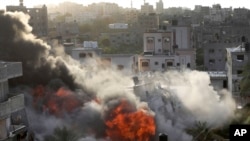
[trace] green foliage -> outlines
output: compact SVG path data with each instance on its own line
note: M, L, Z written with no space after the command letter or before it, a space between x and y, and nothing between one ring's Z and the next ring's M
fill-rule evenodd
M122 45L118 47L111 46L113 47L109 46L104 46L102 47L104 55L105 54L139 54L143 51L142 50L141 46L129 45Z

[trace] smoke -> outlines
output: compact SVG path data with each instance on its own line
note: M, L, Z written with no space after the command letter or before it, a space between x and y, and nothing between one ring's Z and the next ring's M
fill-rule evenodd
M193 137L186 133L186 129L194 127L195 122L199 121L207 123L208 128L215 128L223 125L234 116L234 111L236 106L234 101L232 98L230 93L225 90L217 91L216 92L210 84L209 75L204 72L184 70L185 71L171 71L164 73L156 73L144 79L148 82L149 81L156 83L156 89L150 89L146 86L140 89L142 96L143 91L147 91L147 98L143 97L143 100L148 102L150 108L155 112L155 116L157 127L158 132L164 133L168 134L170 140L174 140L191 141Z
M70 74L68 69L63 62L59 60L55 62L51 63L47 59L50 55L51 47L41 40L36 38L31 32L32 28L28 24L29 16L19 12L12 13L8 12L0 15L0 26L3 28L0 28L0 60L9 61L21 61L23 66L23 76L19 78L15 79L15 81L10 80L10 84L14 86L21 84L26 84L31 86L40 85L40 84L45 85L49 81L53 79L59 78L63 80L67 85L69 87L73 89L77 85L74 81L74 77Z
M233 113L235 108L235 104L230 94L225 90L218 92L214 90L210 84L209 75L203 72L186 70L182 71L172 71L164 73L156 73L141 78L146 83L135 87L133 91L128 90L127 87L133 85L132 76L125 75L121 72L104 67L98 58L88 61L88 63L82 64L65 55L60 48L54 50L44 42L30 33L32 29L28 24L29 17L21 13L6 13L0 16L0 26L6 28L0 28L0 59L6 61L21 61L23 64L23 76L11 82L11 85L16 86L20 84L30 86L30 88L21 89L26 96L27 113L30 124L30 128L38 137L41 141L44 136L52 134L55 128L65 126L71 130L76 131L81 137L78 141L109 140L107 137L108 122L113 121L118 121L120 117L135 121L132 117L137 117L137 114L144 117L153 118L156 125L156 133L162 132L168 134L170 141L179 140L184 141L188 141L192 140L192 136L186 133L186 129L192 127L196 121L207 122L209 127L214 127L222 125L233 117ZM122 101L126 101L127 105L125 108L121 106ZM120 106L122 110L119 110Z

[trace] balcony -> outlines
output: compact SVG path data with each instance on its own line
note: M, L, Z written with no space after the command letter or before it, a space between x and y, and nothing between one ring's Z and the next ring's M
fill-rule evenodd
M7 81L5 80L13 78L15 77L22 76L22 63L20 62L0 62L0 81Z
M0 119L11 114L12 113L20 110L24 108L24 96L23 94L19 94L21 95L14 96L8 99L7 101L0 103Z

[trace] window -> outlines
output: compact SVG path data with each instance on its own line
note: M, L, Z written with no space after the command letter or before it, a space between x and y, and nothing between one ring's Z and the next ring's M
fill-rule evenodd
M93 57L93 54L92 53L88 53L88 54L89 57Z
M85 58L86 56L86 54L84 53L80 53L79 56L79 58Z
M177 63L176 66L180 66L180 63Z
M213 59L209 59L209 63L212 64L216 63L215 62L215 60Z
M158 65L158 62L155 62L155 65Z
M165 43L170 42L170 38L166 37L165 36L164 41Z
M167 62L167 66L173 66L173 62Z
M242 74L243 71L241 70L237 70L237 74L240 75L238 74Z
M237 60L239 60L243 61L244 59L244 55L237 55Z
M165 68L165 64L163 62L162 67L163 68Z
M117 65L117 69L119 70L123 70L124 68L124 66L122 65Z
M158 42L161 42L161 39L158 39Z
M189 62L188 64L187 62L187 68L190 68L191 67Z
M214 49L209 49L209 53L214 53L215 52Z
M142 67L148 67L149 65L149 63L147 62L142 62Z
M147 43L153 43L154 39L155 38L149 38L151 37L147 38Z

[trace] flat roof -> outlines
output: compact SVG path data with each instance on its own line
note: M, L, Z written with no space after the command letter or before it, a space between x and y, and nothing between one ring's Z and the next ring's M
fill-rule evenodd
M211 77L227 77L227 73L224 71L206 71L209 75Z
M226 49L227 51L232 52L245 52L245 48L243 47L242 46L242 45L237 46L239 47L227 48Z

